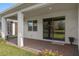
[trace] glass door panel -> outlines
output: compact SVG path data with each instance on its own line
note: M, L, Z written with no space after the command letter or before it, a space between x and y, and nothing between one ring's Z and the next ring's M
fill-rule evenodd
M51 25L52 18L46 18L48 19L44 19L43 22L43 38L46 39L51 39L50 35Z
M64 40L65 36L65 21L63 20L56 20L58 21L54 21L54 29L53 34L54 32L54 37L52 37L56 40Z

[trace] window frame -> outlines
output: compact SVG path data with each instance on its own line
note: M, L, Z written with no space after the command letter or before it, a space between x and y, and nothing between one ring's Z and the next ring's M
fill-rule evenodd
M28 31L37 31L37 28L38 28L37 25L37 20L30 20L28 22ZM31 30L29 30L29 25L30 21L32 23L30 27L31 27ZM36 24L34 24L34 21L35 21ZM36 29L34 28L35 26L36 28Z

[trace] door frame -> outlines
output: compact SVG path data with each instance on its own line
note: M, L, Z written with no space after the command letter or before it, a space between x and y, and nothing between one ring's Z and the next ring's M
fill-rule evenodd
M44 35L44 20L46 19L52 19L53 24L54 26L54 20L53 19L58 17L51 17L49 18L44 18L43 21L43 39L52 40L63 41L65 41L65 26L64 28L64 32L63 36L64 34L64 39L62 40L58 39L54 39L54 30L52 31L53 35L53 38L50 37L50 34L52 33L49 32L49 38L45 38ZM60 17L62 20L63 18L65 22L65 16L57 16ZM50 29L49 30L52 28L50 26ZM50 21L51 20L49 20L49 21ZM53 28L54 28L54 27L53 26Z

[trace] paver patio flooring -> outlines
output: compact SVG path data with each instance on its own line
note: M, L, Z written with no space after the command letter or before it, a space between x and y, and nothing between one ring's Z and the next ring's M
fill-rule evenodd
M78 56L78 49L77 45L73 45L65 44L64 45L54 44L50 42L40 40L28 39L25 38L24 41L24 47L27 47L35 49L40 50L46 49L54 51L54 50L58 50L57 51L65 56ZM17 44L17 40L15 39L10 39L9 42L11 42L15 44Z

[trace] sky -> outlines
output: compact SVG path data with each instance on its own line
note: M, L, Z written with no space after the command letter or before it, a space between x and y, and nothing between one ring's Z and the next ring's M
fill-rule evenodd
M15 4L9 3L0 3L0 12L1 12L13 6Z

